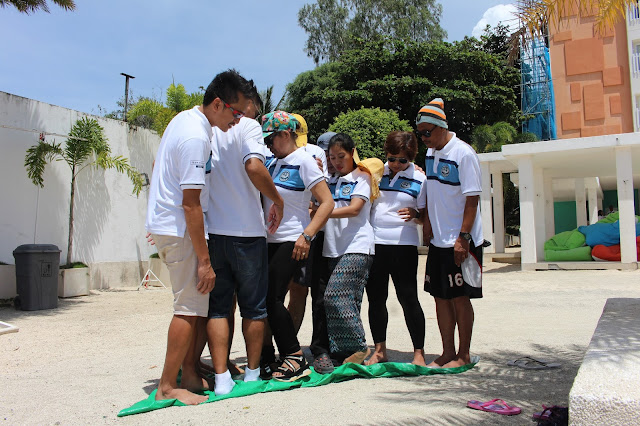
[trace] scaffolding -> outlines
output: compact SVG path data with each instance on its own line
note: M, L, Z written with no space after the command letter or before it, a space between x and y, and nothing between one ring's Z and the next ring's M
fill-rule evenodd
M522 123L522 131L534 133L541 140L552 140L557 139L555 117L555 104L548 46L546 42L546 37L526 37L530 38L521 46L521 106L522 112L528 119Z
M549 53L548 32L545 28L540 36L532 36L524 32L520 50L521 72L521 110L526 119L522 125L522 131L536 134L539 140L553 140L557 138L555 118L555 103ZM518 9L530 4L533 0L519 0ZM519 27L523 27L521 21Z

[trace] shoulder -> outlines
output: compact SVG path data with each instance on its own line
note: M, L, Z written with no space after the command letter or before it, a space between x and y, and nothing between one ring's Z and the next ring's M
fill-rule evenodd
M410 178L421 183L426 179L426 175L424 173L417 170L414 164L410 165L411 169L412 169L410 173L408 174Z
M371 176L367 173L363 171L358 168L356 168L351 174L352 176L354 181L359 182L365 182L368 184L372 183L371 182Z
M460 156L471 155L477 155L474 149L471 145L455 136L451 140L454 144L451 151L455 150Z

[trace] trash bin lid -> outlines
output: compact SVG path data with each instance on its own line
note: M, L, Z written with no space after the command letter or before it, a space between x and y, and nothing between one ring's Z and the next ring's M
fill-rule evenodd
M56 245L50 244L26 244L18 246L13 252L13 255L25 253L54 253L52 252L60 253L61 251Z

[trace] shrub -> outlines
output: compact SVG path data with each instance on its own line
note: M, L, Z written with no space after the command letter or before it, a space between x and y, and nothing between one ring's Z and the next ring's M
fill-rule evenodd
M375 157L385 161L385 157L383 148L387 135L393 131L412 131L412 128L406 120L401 120L395 111L383 110L379 108L363 108L356 110L351 110L345 113L340 113L329 127L329 131L348 134L354 141L359 155L361 159Z

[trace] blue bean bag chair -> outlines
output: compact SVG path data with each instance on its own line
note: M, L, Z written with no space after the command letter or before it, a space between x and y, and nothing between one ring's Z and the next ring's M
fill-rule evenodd
M585 235L587 246L594 247L597 245L611 246L620 244L620 233L619 222L617 221L612 223L603 223L599 222L588 226L580 226L577 230ZM640 235L640 223L636 223L635 230L635 236Z

